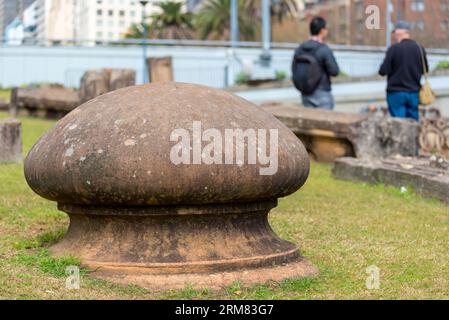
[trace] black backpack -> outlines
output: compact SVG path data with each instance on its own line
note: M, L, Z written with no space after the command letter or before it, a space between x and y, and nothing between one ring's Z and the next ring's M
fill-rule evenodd
M296 88L302 93L306 95L312 94L317 88L320 83L323 73L322 68L315 54L321 46L319 46L313 50L309 51L302 51L300 54L296 53L294 57L292 68L292 74L293 82Z

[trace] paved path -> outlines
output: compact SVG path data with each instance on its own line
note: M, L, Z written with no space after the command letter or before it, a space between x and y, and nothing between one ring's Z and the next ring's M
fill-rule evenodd
M385 106L385 93L386 81L371 81L369 82L334 84L333 89L337 105L336 110L340 111L357 113L366 106L369 101L374 100ZM258 104L270 101L300 102L300 96L294 87L289 88L277 88L261 90L243 91L235 93L246 99ZM434 77L430 79L432 87L437 93L441 97L437 103L445 115L449 117L449 77Z

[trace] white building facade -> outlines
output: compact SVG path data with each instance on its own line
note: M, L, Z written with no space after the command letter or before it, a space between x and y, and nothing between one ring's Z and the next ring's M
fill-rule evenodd
M139 0L37 0L38 18L37 36L40 41L45 41L49 43L53 43L74 41L84 43L91 43L109 41L116 41L122 39L133 24L141 24L142 20L142 12L143 8ZM153 14L158 10L154 7L155 0L149 2L146 8L146 16Z
M135 0L80 0L79 14L80 26L78 33L79 38L84 39L100 41L115 41L123 38L126 33L133 24L140 24L142 20L142 6L139 1ZM148 4L145 13L150 14L154 12L151 4Z

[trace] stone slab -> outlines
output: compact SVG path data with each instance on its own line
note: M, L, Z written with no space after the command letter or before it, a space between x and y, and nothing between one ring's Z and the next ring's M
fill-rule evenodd
M21 128L21 124L19 120L13 119L0 119L0 163L16 163L22 161L22 145Z
M393 156L398 154L404 156L414 156L418 154L419 124L411 120L406 120L371 114L357 114L338 112L320 109L303 108L292 104L278 103L262 104L264 109L272 114L293 131L303 142L312 157L319 162L333 162L340 157L375 158L381 158Z
M58 118L72 111L79 103L78 94L76 90L71 89L58 86L44 86L39 88L33 88L19 89L17 95L17 105L20 110L24 109L31 115L41 115L51 118Z
M106 93L119 89L135 85L136 79L136 71L129 69L102 69L100 70L90 70L85 72L80 83L79 100L80 104L84 103Z
M332 172L334 177L345 180L364 182L374 184L381 183L397 187L407 187L411 186L415 192L424 196L438 199L449 204L449 164L440 158L437 162L430 158L424 157L417 158L395 157L381 160L366 160L351 158L341 158L336 161Z

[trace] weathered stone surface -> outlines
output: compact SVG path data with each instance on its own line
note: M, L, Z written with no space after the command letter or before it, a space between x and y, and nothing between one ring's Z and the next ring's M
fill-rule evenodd
M18 102L18 93L19 89L16 87L11 90L11 91L9 107L9 113L10 117L15 118L18 116L19 109Z
M341 157L378 158L392 156L397 154L407 156L417 155L418 147L419 125L411 120L404 120L381 116L370 116L366 114L353 114L317 109L301 108L295 105L273 103L263 105L264 109L271 113L291 129L303 142L312 158L320 162L332 162Z
M365 115L352 114L323 110L318 110L306 108L301 108L295 105L287 104L272 103L263 105L264 109L271 113L293 131L301 140L304 144L311 158L320 162L331 162L340 157L351 156L355 156L355 149L353 143L354 138L363 121L369 118Z
M55 125L30 151L25 164L26 179L33 190L45 198L58 202L59 208L69 214L71 222L65 238L51 249L56 255L71 254L80 257L86 266L97 270L93 275L118 282L133 283L146 287L160 289L180 288L189 282L200 288L206 286L216 288L240 280L247 285L265 281L315 275L318 271L301 257L296 246L277 237L270 228L267 218L270 209L277 205L277 198L285 196L299 189L307 179L309 166L306 150L294 134L279 121L253 104L223 91L201 86L176 83L160 83L122 89L96 98L80 106ZM185 129L191 133L194 121L200 121L202 130L215 129L222 133L227 129L272 129L278 131L278 170L272 175L260 175L260 169L265 166L258 160L256 164L174 164L170 158L171 151L178 142L171 139L174 130ZM258 136L256 146L262 142Z
M429 111L426 117L421 117L421 127L420 136L419 140L422 154L429 154L438 153L444 156L449 159L449 118L443 118L439 110L435 109Z
M61 86L50 85L37 88L22 88L18 90L16 95L17 99L10 99L17 103L11 103L10 110L14 109L15 114L21 110L26 110L29 115L60 119L81 104L98 96L118 89L135 85L135 81L136 75L135 71L127 69L105 69L97 70L87 71L81 80L79 91Z
M109 92L119 89L135 85L136 77L136 73L134 70L126 69L103 69L101 70L91 70L86 72L83 76L81 80L79 95L80 103L83 103Z
M31 88L19 89L17 93L17 106L19 110L24 109L31 115L42 116L50 118L59 118L74 109L79 103L78 95L77 91L59 86L45 86L38 88Z
M104 94L109 92L109 74L103 70L92 70L84 73L83 78L82 76L80 86L79 97L80 103L86 102L96 97Z
M158 82L162 82L173 81L173 65L171 57L158 57L156 58L149 58L148 61L150 77L149 79L154 83Z
M416 121L380 116L373 116L362 122L356 133L352 139L357 158L378 159L387 158L395 155L408 156L414 156L418 155L418 149L419 125Z
M442 162L436 161L440 165L436 165L428 158L413 158L396 157L382 160L375 160L348 158L342 158L337 160L333 169L333 175L337 178L345 180L358 181L376 184L381 183L398 187L407 187L412 186L414 191L425 196L436 198L445 202L449 203L449 165L445 166Z
M22 147L21 124L19 120L13 119L0 119L0 163L11 162L18 162L22 161Z

